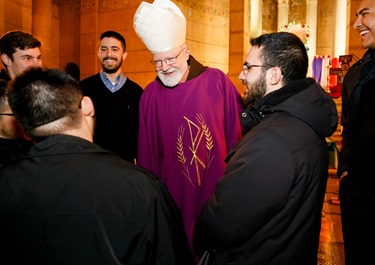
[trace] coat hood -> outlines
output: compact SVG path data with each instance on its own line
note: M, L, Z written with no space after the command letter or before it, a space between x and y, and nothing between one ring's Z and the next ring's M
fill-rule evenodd
M313 128L320 137L328 137L334 133L337 128L338 122L338 115L335 103L322 87L312 78L300 79L302 80L289 81L287 85L273 92L269 93L244 111L241 115L241 122L246 129L248 130L257 125L264 118L276 112L286 112L295 117L303 121Z

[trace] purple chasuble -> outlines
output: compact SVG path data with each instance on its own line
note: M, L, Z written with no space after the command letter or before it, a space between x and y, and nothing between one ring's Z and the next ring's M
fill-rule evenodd
M146 87L142 95L140 103L140 114L138 152L137 164L151 171L160 177L166 184L182 213L186 232L191 245L195 221L199 214L202 206L214 192L217 180L223 176L226 164L224 160L228 152L241 137L241 128L239 116L243 108L242 98L237 89L230 80L222 71L212 68L208 68L202 74L173 88L167 88L155 80Z

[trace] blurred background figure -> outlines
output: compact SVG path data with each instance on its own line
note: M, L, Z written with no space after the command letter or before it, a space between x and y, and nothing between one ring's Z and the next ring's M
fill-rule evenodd
M78 81L80 81L80 69L78 65L76 63L72 62L68 62L64 68L64 71L68 73L70 75L75 79Z

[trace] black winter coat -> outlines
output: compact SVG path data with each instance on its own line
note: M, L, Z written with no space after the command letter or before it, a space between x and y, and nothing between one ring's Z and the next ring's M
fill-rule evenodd
M196 224L194 241L197 252L201 255L206 249L211 251L210 264L251 265L291 265L316 265L321 222L321 215L328 173L328 152L325 137L329 136L336 130L338 119L335 103L323 89L311 78L291 82L280 89L268 94L252 107L242 114L243 124L250 129L243 137L228 156L227 168L223 177L217 184L215 193L204 207Z
M337 173L339 178L344 171L348 171L348 178L362 188L370 192L375 193L375 177L369 172L373 171L374 156L372 151L375 150L375 69L375 50L370 49L365 54L362 59L354 64L349 70L344 79L342 91L342 107L341 124L343 128L342 135L342 149L339 154L339 161Z
M13 165L0 169L0 264L77 265L141 265L168 265L192 265L193 261L179 210L163 184L149 172L128 162L90 142L73 136L61 135L50 136L33 146L29 154Z

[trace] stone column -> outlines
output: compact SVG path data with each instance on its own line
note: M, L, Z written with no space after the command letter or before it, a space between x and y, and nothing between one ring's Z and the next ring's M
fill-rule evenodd
M289 0L278 0L278 19L277 28L279 29L283 26L288 24L289 23L288 19L289 7Z
M42 47L41 49L43 57L43 65L49 67L56 66L53 62L53 51L58 47L52 47L51 42L51 35L56 33L52 31L52 0L32 0L32 34L38 39L42 42ZM58 52L58 50L55 51Z
M60 24L60 46L59 63L61 69L69 62L73 62L79 65L80 63L80 0L60 0Z
M80 68L81 80L100 71L101 67L96 52L98 48L98 40L100 33L98 28L99 22L99 0L81 0L80 32ZM126 23L133 23L131 20Z
M262 34L262 0L251 0L251 6L250 25L250 33L251 37L256 37Z
M240 1L230 1L230 9L229 42L229 60L228 77L229 77L242 95L245 91L241 81L237 78L239 74L242 69L242 65L245 59L250 48L249 38L250 24L250 1L246 0Z
M337 58L341 55L345 55L346 53L346 29L347 23L345 22L350 20L349 19L347 12L347 1L345 0L336 0L335 11L335 31L333 35L335 36L334 43L334 52L333 57L337 57Z
M309 40L307 44L308 50L309 61L309 65L308 76L312 76L312 70L311 68L313 59L316 54L317 31L317 22L318 4L318 0L306 0L306 24L310 29Z

